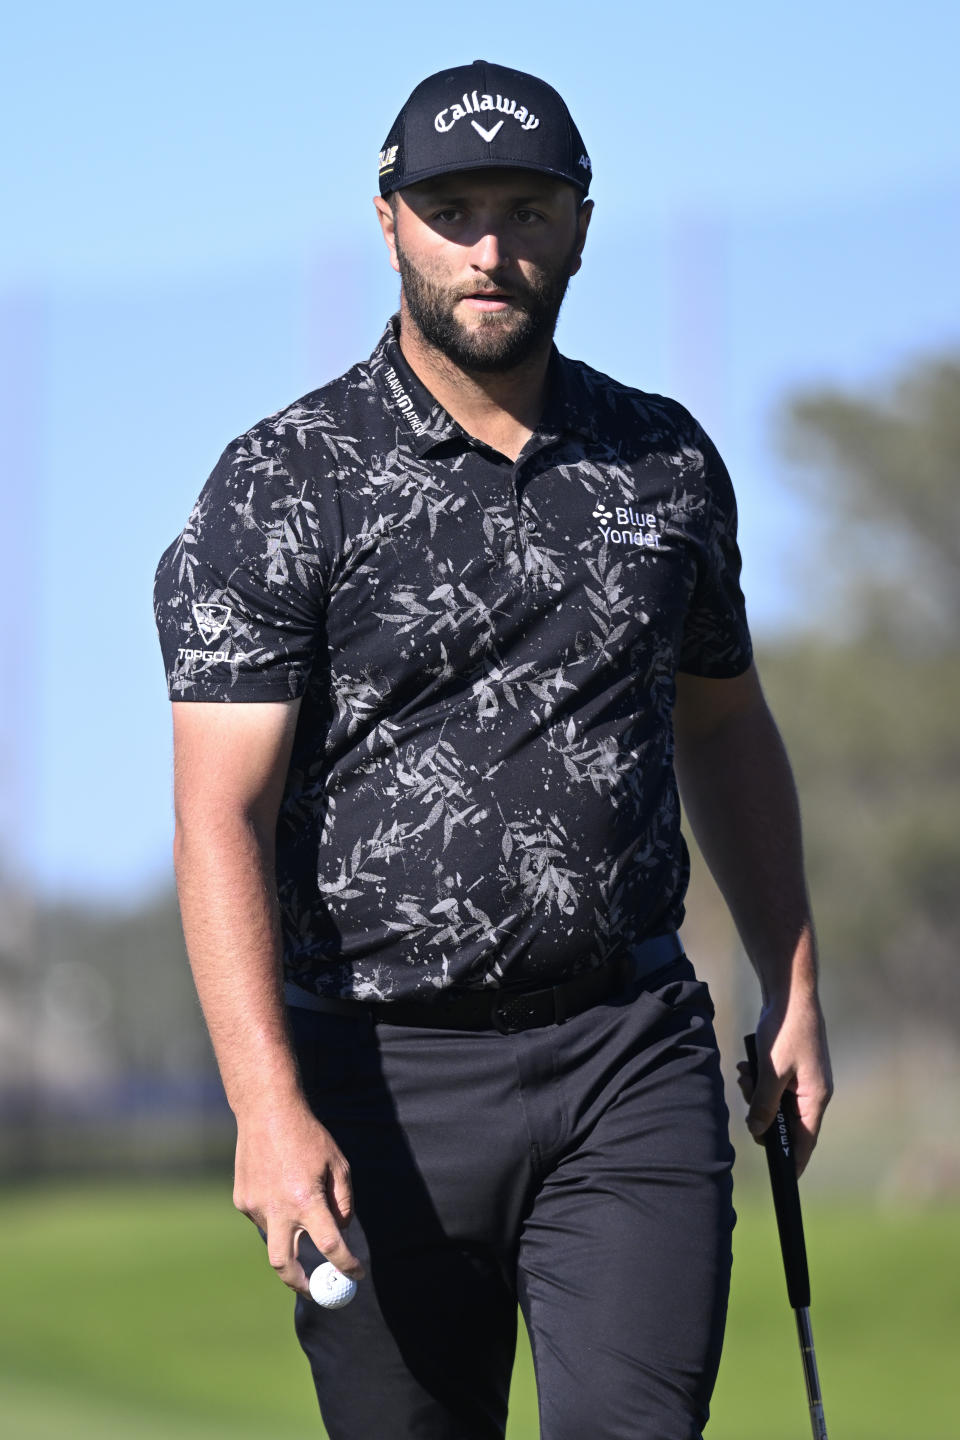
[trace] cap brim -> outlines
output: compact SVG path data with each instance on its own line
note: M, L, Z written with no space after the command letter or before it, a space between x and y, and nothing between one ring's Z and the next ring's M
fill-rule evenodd
M573 186L585 195L589 188L589 180L585 185L567 173L548 166L532 164L528 161L499 159L481 159L449 165L434 166L403 176L399 184L388 184L385 193L395 190L401 190L427 179L435 178L439 176L486 169L514 169L549 175Z

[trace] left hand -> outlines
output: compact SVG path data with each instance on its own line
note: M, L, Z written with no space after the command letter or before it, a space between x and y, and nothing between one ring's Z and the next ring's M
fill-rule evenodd
M823 1016L818 999L814 995L793 999L784 1006L771 1001L763 1006L757 1028L758 1074L754 1088L747 1061L738 1062L738 1084L749 1105L747 1125L758 1144L775 1119L783 1094L788 1088L795 1094L800 1123L793 1138L798 1177L803 1172L816 1145L824 1112L833 1092L833 1081Z

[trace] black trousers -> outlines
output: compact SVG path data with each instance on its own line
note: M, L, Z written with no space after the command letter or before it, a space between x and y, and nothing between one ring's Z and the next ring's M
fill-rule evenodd
M502 1440L520 1304L531 1337L545 1440L700 1440L720 1357L731 1264L731 1149L708 992L683 958L621 995L561 1024L510 1035L391 1026L305 1010L291 1011L297 1053L310 1102L351 1163L357 1212L347 1237L368 1272L350 1306L332 1313L298 1297L296 1331L310 1363L330 1440ZM300 1254L308 1271L318 1257L304 1236Z

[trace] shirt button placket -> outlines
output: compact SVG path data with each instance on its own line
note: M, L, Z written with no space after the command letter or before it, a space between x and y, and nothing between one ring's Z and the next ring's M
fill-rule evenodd
M513 493L517 523L517 531L524 572L524 585L533 588L541 588L546 580L542 573L534 574L527 568L526 557L529 546L542 535L542 527L540 521L530 507L530 503L520 497L527 492L521 485L521 473L523 464L514 467L513 478Z

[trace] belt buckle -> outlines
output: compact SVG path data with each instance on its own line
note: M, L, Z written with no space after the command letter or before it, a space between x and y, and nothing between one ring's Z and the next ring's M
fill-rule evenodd
M508 991L502 992L494 1002L491 1011L492 1025L502 1034L507 1035L538 1026L542 1026L551 1022L552 1016L543 1017L538 1002L544 995L552 995L552 989L512 993Z

